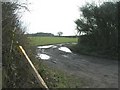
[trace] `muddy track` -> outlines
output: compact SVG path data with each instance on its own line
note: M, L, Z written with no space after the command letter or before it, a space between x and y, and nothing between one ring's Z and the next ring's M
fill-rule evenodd
M58 48L62 46L60 45L55 45L58 47L52 48L54 47L50 47L45 49L38 49L38 53L42 53L46 54L50 56L50 59L46 60L43 61L48 64L51 67L62 70L63 71L68 73L69 74L73 75L77 77L84 78L89 81L87 83L86 85L88 85L83 87L98 88L117 88L118 86L118 61L116 60L111 60L95 57L85 55L81 55L72 53L68 53L60 50Z

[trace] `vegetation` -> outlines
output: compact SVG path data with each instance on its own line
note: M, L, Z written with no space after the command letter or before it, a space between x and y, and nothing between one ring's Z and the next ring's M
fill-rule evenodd
M43 78L46 82L49 88L80 88L84 86L87 86L88 82L89 82L91 81L84 78L80 78L75 76L71 74L71 75L66 72L64 72L58 69L53 68L47 65L43 62L40 60L40 63L37 59L35 62L35 66L36 65L38 72L39 70L39 74L40 72Z
M71 43L75 42L76 44L78 39L77 38L73 38L59 37L30 37L28 38L32 41L30 41L32 46L43 45L55 44L62 43L67 43L67 42Z
M33 63L38 70L40 74L42 74L43 77L46 81L49 87L53 87L55 83L56 84L57 84L57 87L65 87L63 82L67 83L64 78L65 78L63 74L59 72L58 75L56 71L55 75L56 73L55 77L57 79L61 81L58 83L56 83L55 79L53 79L54 77L53 71L52 71L48 69L47 70L46 72L45 69L47 67L43 67L42 64L39 67L40 62L38 63L34 63L36 62L35 55L35 49L30 46L27 36L24 31L24 29L25 28L21 27L20 16L17 15L18 11L22 8L26 8L26 6L16 3L8 2L3 2L2 5L2 26L2 56L3 65L2 69L3 69L2 75L2 87L5 88L34 88L39 87L37 82L33 76L30 69L29 65L27 65L25 58L18 48L18 45L22 45L23 47L26 51L28 55L31 59ZM52 44L56 43L73 42L77 42L77 40L76 38L52 37L29 37L32 42L32 45L37 45ZM45 77L48 77L50 80L45 79ZM57 78L57 76L60 76L60 79ZM45 73L49 73L49 75L47 74ZM37 67L38 65L38 69ZM40 41L41 40L43 41Z
M58 34L57 32L58 36L62 36L63 32L58 32Z
M86 53L85 52L89 53L93 52L98 54L103 55L111 56L117 58L118 54L118 28L118 24L117 19L118 21L117 12L118 12L117 5L120 3L114 2L105 2L99 6L92 4L88 4L80 9L82 12L82 14L79 20L78 18L75 22L77 25L77 29L80 34L83 33L85 33L85 35L80 36L79 40L77 41L79 42L77 48L78 52Z
M35 49L30 47L30 45L35 46L40 45L44 45L62 43L68 43L79 42L77 46L75 47L77 52L85 52L92 53L90 52L101 54L105 54L110 55L115 57L119 54L117 52L118 42L118 31L117 24L118 26L117 19L117 4L120 4L120 3L118 3L106 2L99 6L88 4L80 9L83 13L83 17L75 21L77 25L77 29L80 33L82 32L87 34L80 36L79 40L78 38L56 37L39 37L39 35L46 35L43 33L38 33L35 35L36 37L31 36L27 37L28 36L24 34L24 29L25 28L21 27L20 16L16 15L21 8L26 10L26 8L25 4L21 4L9 2L3 2L2 5L2 57L3 65L2 70L3 68L2 77L2 87L5 88L34 88L39 87L36 80L35 79L31 73L31 69L30 68L25 61L25 58L18 48L18 45L22 45L25 50L35 66L44 79L47 84L50 88L56 87L58 88L63 87L61 88L70 87L82 87L85 83L86 82L82 79L76 78L72 78L75 76L67 75L67 74L57 70L48 67L41 62L40 62L36 59L35 58ZM54 36L53 35L49 33L50 36Z
M2 87L5 88L34 88L39 87L37 82L33 76L30 68L25 61L26 61L24 56L23 55L20 51L18 47L18 45L22 45L23 47L26 51L28 55L31 59L33 63L38 70L40 74L42 74L43 77L47 83L49 87L67 87L66 84L70 81L66 81L67 76L63 75L62 72L55 72L44 66L44 68L42 64L40 66L40 62L34 63L38 60L35 59L35 49L30 46L28 39L24 31L24 28L21 27L20 16L17 15L17 10L18 12L21 7L23 8L25 7L17 3L5 2L3 2L2 5L2 11L3 9L2 16L2 37L2 55L3 65L2 70L3 68L2 77ZM52 37L29 37L33 44L34 45L38 45L43 44L41 45L48 44L60 43L69 42L77 42L77 40L76 38ZM48 81L47 79L46 77L48 77ZM59 81L59 83L55 83ZM42 41L38 41L41 40L42 38ZM59 77L61 78L58 78Z
M37 87L37 85L36 81L30 71L30 69L26 62L25 63L25 59L23 55L18 48L18 45L22 45L25 49L30 57L32 58L32 57L29 50L30 50L29 44L27 39L25 35L24 34L24 30L21 26L20 20L20 16L17 14L21 8L26 10L26 6L23 4L19 4L15 2L14 3L10 2L2 2L2 66L3 64L2 71L3 69L2 76L2 87L5 88L17 88ZM33 81L34 83L32 83Z

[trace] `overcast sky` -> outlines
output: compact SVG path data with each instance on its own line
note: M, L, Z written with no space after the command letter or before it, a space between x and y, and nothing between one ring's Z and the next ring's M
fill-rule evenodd
M97 2L104 1L102 0L95 0L97 1L93 0L27 0L31 3L28 8L30 9L30 12L25 12L22 19L25 23L26 26L27 24L27 31L28 33L32 33L43 32L52 33L56 35L59 31L63 32L63 35L75 35L76 33L76 24L73 22L80 17L79 7L80 7L86 3L86 2L90 2L90 3L94 1Z

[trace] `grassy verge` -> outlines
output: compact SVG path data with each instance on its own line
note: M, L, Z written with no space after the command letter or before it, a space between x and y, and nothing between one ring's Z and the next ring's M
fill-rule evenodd
M61 43L65 43L70 42L68 43L73 43L78 41L78 38L74 38L62 37L27 37L30 39L30 43L32 46L43 45L56 44Z
M37 61L35 65L38 71L41 75L48 86L50 88L81 88L89 85L86 84L88 84L87 80L84 78L80 78L73 75L71 75L67 73L62 71L55 68L53 68L49 66L48 66L44 63L43 62L39 62L39 66L38 63Z
M42 74L42 75L44 79L49 87L50 88L80 88L84 86L85 86L85 80L82 79L71 75L69 75L66 73L59 70L54 69L46 66L45 65L41 66L45 68L41 70L43 71L41 72L45 72L43 73Z

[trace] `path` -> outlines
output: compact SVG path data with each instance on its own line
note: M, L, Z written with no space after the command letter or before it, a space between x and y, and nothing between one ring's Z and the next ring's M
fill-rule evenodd
M74 54L75 53L69 53L62 51L57 48L62 47L62 45L57 45L55 46L49 46L51 47L44 49L44 47L41 51L41 49L38 49L38 53L42 53L46 54L50 56L50 59L46 60L43 61L48 64L50 66L54 68L59 69L68 73L72 75L74 75L78 77L85 78L88 80L89 80L88 84L89 85L84 87L97 88L117 88L118 86L118 64L117 60L111 60L100 58L90 56Z

